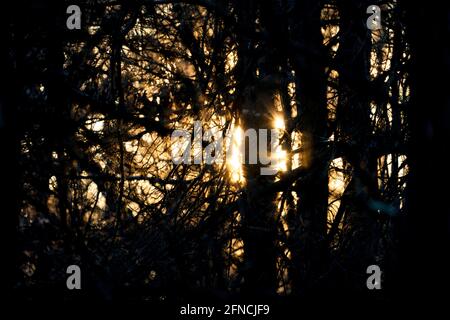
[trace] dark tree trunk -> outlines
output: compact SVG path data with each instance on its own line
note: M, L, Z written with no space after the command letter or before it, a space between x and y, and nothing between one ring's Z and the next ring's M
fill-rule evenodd
M449 73L449 55L448 46L444 46L445 39L449 39L449 8L441 8L441 3L435 2L427 4L427 10L404 0L403 5L407 15L408 37L411 47L412 60L410 65L411 89L411 101L408 117L411 124L411 141L408 155L410 168L407 197L406 231L402 240L401 273L402 280L400 290L408 292L408 298L423 304L422 297L426 295L441 307L447 302L444 293L448 288L450 217L450 210L448 204L448 189L446 185L450 179L448 164L448 148L450 136L450 109L448 87L441 75Z
M17 28L14 28L14 20L10 17L15 17L18 13L14 8L11 12L1 9L0 20L0 29L3 46L1 53L0 60L2 73L3 83L0 87L0 143L1 147L0 166L1 170L0 177L0 182L2 186L0 194L2 227L1 231L2 237L1 243L2 245L2 263L5 263L1 281L4 289L4 297L12 298L11 292L19 278L19 243L18 232L20 201L20 176L19 157L20 151L19 146L18 95L19 93L18 88L20 79L17 72L17 68L21 65L16 56L12 58L13 53L20 53L13 39L13 34L17 36Z
M374 264L379 236L376 209L371 204L371 200L375 198L378 192L377 177L377 159L373 147L373 128L370 116L371 112L370 71L371 32L366 25L367 18L366 9L371 3L367 1L338 1L340 20L340 42L336 60L339 76L339 86L340 92L337 112L338 130L337 141L345 146L344 160L351 165L352 173L353 189L349 191L351 200L348 204L344 218L343 243L344 264L351 270L354 277L354 284L360 289L365 289L366 269L369 265Z
M275 241L276 229L274 216L275 212L275 194L264 194L262 187L273 182L275 177L268 175L261 175L262 164L245 164L243 169L246 185L241 207L242 223L242 237L244 244L244 266L243 274L244 278L243 293L250 297L270 296L276 294L277 282L276 255L276 245ZM254 130L258 134L260 129L266 129L268 134L267 141L267 151L269 151L270 137L270 129L274 127L269 112L273 107L274 103L273 99L276 89L272 78L273 74L272 69L267 68L263 61L268 61L268 57L263 53L258 57L255 40L250 37L254 32L258 6L253 2L239 4L240 12L240 27L242 31L238 52L239 66L238 64L239 109L244 133L247 129ZM247 156L252 151L247 146L246 151ZM265 7L261 4L260 11L266 11ZM257 76L257 67L261 73ZM264 152L258 148L258 154ZM258 146L260 137L258 136Z
M302 49L298 51L291 58L296 77L296 90L298 113L300 120L301 143L303 151L301 158L301 164L307 172L303 180L297 183L298 206L296 217L290 217L292 234L291 239L292 268L291 272L294 294L308 291L314 287L319 290L319 280L326 264L327 256L326 240L328 196L328 166L329 162L327 148L327 102L326 98L327 86L325 68L326 58L321 31L321 5L315 1L298 1L295 7L294 16L294 27L292 31L294 38L294 43L300 44Z

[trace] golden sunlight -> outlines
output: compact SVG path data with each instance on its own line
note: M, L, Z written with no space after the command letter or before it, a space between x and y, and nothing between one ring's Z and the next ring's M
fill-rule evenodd
M231 181L234 183L244 183L243 171L242 164L242 158L243 156L241 150L243 135L243 129L239 126L234 126L232 129L232 134L231 145L229 149L230 154L227 154L227 163L228 169L230 173Z

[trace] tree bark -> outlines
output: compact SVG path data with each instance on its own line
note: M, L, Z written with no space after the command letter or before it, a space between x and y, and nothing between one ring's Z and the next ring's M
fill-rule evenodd
M344 161L351 165L353 188L350 193L351 200L348 205L344 219L343 241L343 263L351 270L354 278L353 284L361 290L365 289L366 269L370 264L377 264L375 260L379 238L378 230L377 211L375 207L371 206L371 199L376 198L378 193L377 170L377 157L374 152L373 145L373 127L371 118L370 65L371 41L371 32L366 25L367 18L366 9L371 3L367 1L338 1L340 20L340 42L336 60L338 68L340 93L337 114L338 129L337 140L348 147L344 155Z
M261 164L250 164L246 163L243 167L246 186L245 186L241 209L242 226L242 238L244 243L243 292L246 296L253 298L275 295L277 286L276 249L275 239L276 229L274 217L275 209L275 193L263 196L261 187L275 181L273 176L261 175ZM272 70L268 70L259 63L265 59L264 55L258 58L255 39L250 39L249 35L254 34L257 6L256 2L239 3L240 27L243 31L239 43L237 72L239 99L238 109L241 116L241 125L244 132L248 129L256 130L257 135L260 129L268 130L273 127L269 112L273 107L274 88L270 81L262 81L262 77L270 78ZM268 144L268 148L270 143L270 137L266 137ZM247 155L254 150L246 149ZM257 77L257 68L261 73ZM258 146L258 155L262 152ZM258 135L258 144L261 137Z
M412 60L410 66L411 92L408 118L410 122L411 137L408 156L410 166L407 195L406 218L401 245L400 291L407 292L407 297L412 301L423 302L421 298L425 294L440 307L447 302L442 292L448 288L448 282L450 230L450 210L447 202L448 192L445 184L450 180L447 155L450 133L450 105L447 85L440 75L439 70L449 71L449 50L444 48L442 41L449 38L450 14L448 7L441 8L441 4L436 2L427 4L427 11L406 1L401 1L407 17L407 33L411 48Z
M327 132L327 121L328 117L326 96L327 88L327 80L325 71L326 55L323 44L323 38L321 32L321 5L314 1L298 1L295 5L293 35L296 43L301 44L303 50L292 55L291 59L296 78L296 89L298 116L300 120L301 144L304 151L301 156L301 165L307 172L303 180L297 183L296 190L298 197L297 213L295 217L290 217L292 265L291 272L293 290L294 294L303 293L315 288L319 291L319 281L327 261L326 234L327 226L328 190L328 154L326 143L328 139Z

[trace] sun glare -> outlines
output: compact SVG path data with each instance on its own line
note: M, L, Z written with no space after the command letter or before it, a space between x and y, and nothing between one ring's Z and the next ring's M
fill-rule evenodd
M276 116L274 120L274 123L275 129L285 129L285 124L284 120L282 116Z
M227 162L228 168L230 172L231 181L234 183L243 183L244 181L242 163L242 154L241 150L243 134L243 129L239 126L235 126L232 131L232 137L230 149L230 153L227 157Z

